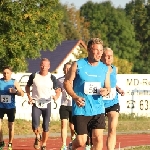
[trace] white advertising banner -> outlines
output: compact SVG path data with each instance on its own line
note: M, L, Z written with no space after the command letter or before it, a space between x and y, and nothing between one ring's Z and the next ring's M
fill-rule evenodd
M133 113L136 115L143 116L150 116L150 75L148 74L118 74L117 77L117 85L125 91L125 96L120 96L119 94L120 112L120 113L124 113L128 114ZM32 109L31 105L28 105L28 99L26 93L24 97L20 97L16 96L16 108L17 106L16 114L16 118L21 119L31 120L31 109ZM12 75L12 78L16 79L20 84L20 85L25 92L25 86L27 83L29 76L32 73L18 73ZM53 100L51 104L51 113L52 111L51 119L54 120L59 120L59 109L61 100L61 96L57 101L57 107L56 109L56 105ZM57 74L54 76L58 77L62 76ZM2 74L0 74L0 79L2 76Z
M117 79L117 85L122 88L125 92L125 96L120 96L119 94L120 106L120 113L134 113L135 115L144 116L149 116L150 114L150 75L148 74L118 74Z

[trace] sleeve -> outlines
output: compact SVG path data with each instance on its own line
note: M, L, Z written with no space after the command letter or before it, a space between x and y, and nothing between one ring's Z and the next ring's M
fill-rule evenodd
M59 89L60 87L63 91L63 84L59 81L61 80L57 79L57 85Z
M28 85L29 87L33 84L33 80L35 76L35 72L34 74L32 73L29 77L29 79L27 83L27 87Z
M53 88L55 91L58 87L59 88L57 80L55 76L53 75L51 75L51 79L53 83Z

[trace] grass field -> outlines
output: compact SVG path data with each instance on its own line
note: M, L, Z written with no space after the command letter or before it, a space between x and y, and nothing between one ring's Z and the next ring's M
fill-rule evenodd
M129 149L124 149L127 150L150 150L150 146L142 146L138 147Z
M136 117L133 115L120 115L119 117L119 121L118 125L117 132L134 132L143 131L145 132L150 131L150 118L144 117ZM22 120L20 119L16 119L15 122L15 135L22 135L33 134L31 126L31 121ZM50 133L60 132L60 121L52 121L50 124ZM7 120L4 120L3 123L3 131L4 135L8 135ZM105 131L107 131L107 127L106 125L106 129ZM106 124L107 124L107 118L106 120Z

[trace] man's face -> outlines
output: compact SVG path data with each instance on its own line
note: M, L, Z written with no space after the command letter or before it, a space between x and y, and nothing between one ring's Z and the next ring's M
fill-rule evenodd
M111 50L106 50L103 55L102 58L103 63L105 63L107 65L111 65L113 62L113 51Z
M103 46L100 44L94 44L91 46L92 47L88 49L88 53L89 53L88 57L92 58L90 59L93 60L93 62L99 62L103 53Z
M6 69L4 70L3 71L3 76L5 80L7 80L11 79L12 72L10 71L12 70Z
M43 71L47 71L47 73L50 67L50 62L48 61L42 61L40 65L40 70Z
M71 66L70 64L66 64L63 69L65 76L67 74Z

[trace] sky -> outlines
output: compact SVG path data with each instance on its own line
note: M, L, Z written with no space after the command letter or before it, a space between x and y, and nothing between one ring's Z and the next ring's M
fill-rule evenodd
M89 0L60 0L61 3L65 4L68 3L66 4L70 3L69 4L73 3L76 7L76 8L80 8L83 4L87 2ZM125 7L126 3L130 2L132 0L111 0L112 4L116 7L121 6L123 9ZM106 0L104 0L91 0L94 2L102 2Z

